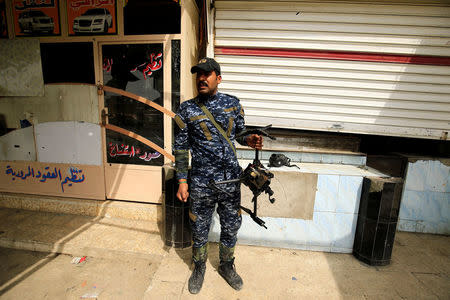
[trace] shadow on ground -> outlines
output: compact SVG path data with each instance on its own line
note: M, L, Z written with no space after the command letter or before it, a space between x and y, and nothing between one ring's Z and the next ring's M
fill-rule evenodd
M0 248L0 261L2 262L0 265L0 296L2 295L30 276L59 255L57 254L52 254L44 252L37 252L4 248Z
M25 280L44 267L58 257L57 252L75 256L83 256L105 258L125 257L129 254L141 258L152 259L152 264L156 266L163 254L160 243L154 243L159 239L156 235L158 228L153 226L150 222L142 222L130 220L109 218L103 216L107 200L102 207L98 217L36 211L31 211L9 208L0 208L0 247L23 249L19 250L9 249L0 251L0 258L2 262L0 266L0 296L9 291ZM34 252L26 250L41 251Z
M450 237L438 235L401 232L397 231L390 263L385 266L371 266L360 261L352 255L346 254L328 253L324 254L329 267L329 274L324 273L324 282L323 289L338 290L341 297L358 297L362 296L366 299L449 299L450 292Z

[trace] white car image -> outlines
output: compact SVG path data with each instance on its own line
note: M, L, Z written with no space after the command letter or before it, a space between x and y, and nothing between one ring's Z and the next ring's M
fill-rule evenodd
M19 27L21 32L26 32L30 33L43 32L53 33L54 29L54 23L52 18L48 16L43 12L39 10L32 10L21 13L18 18Z
M81 15L75 18L73 24L73 31L76 33L94 33L98 32L107 33L108 29L112 27L112 17L108 9L104 8L93 8L95 9L90 9Z

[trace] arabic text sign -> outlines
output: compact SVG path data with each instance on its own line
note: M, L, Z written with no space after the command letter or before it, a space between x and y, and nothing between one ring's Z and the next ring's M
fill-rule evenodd
M86 34L90 35L107 34L117 34L116 13L116 0L68 0L67 9L68 31L70 35L77 35Z
M77 196L104 200L104 174L101 166L60 164L50 163L28 162L16 162L2 161L0 164L0 190L14 192L54 195L71 196Z
M14 0L13 5L13 9L15 33L16 36L37 36L56 35L60 35L59 1L60 0Z
M138 65L134 68L129 71L133 73L136 72L141 72L143 75L144 79L146 79L152 75L152 73L162 68L163 63L162 54L161 52L156 54L155 53L151 53L148 58L148 60ZM110 73L112 70L114 62L114 59L112 58L105 57L103 60L103 69L106 73Z
M64 185L67 184L70 188L73 183L77 183L85 181L85 177L82 170L76 167L69 167L69 172L70 174L63 179L63 177L61 174L61 169L57 168L50 170L50 167L46 166L41 170L36 170L36 175L34 168L29 166L27 167L28 172L21 170L14 170L10 165L6 165L6 175L11 175L11 180L21 179L22 180L39 180L39 182L45 182L51 179L55 179L60 181L61 187L62 192L64 192Z
M108 153L110 157L125 156L131 157L135 157L135 156L142 160L147 161L147 162L153 159L160 157L162 155L158 152L154 152L154 153L143 151L140 148L132 146L121 144L122 145L114 144L110 142L109 145L109 149Z

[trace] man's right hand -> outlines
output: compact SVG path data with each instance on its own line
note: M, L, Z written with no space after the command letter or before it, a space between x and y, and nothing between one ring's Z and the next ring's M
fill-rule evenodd
M183 202L187 202L187 200L189 196L188 188L188 184L186 183L180 183L179 186L178 191L176 195L179 200Z

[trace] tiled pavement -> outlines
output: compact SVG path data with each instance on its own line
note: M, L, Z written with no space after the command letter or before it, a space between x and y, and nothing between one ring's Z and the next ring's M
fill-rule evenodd
M238 245L236 252L236 267L244 281L244 288L238 292L231 289L217 273L218 259L218 244L211 243L204 285L199 295L190 295L187 289L187 283L190 273L190 249L179 250L165 247L162 240L159 227L155 222L30 211L5 208L0 208L0 247L64 253L74 255L86 255L94 257L109 257L122 256L151 259L158 262L158 267L145 283L145 293L136 299L348 299L450 299L450 237L435 235L397 232L391 264L383 267L374 267L364 264L349 254L330 253ZM19 283L14 289L22 288Z

